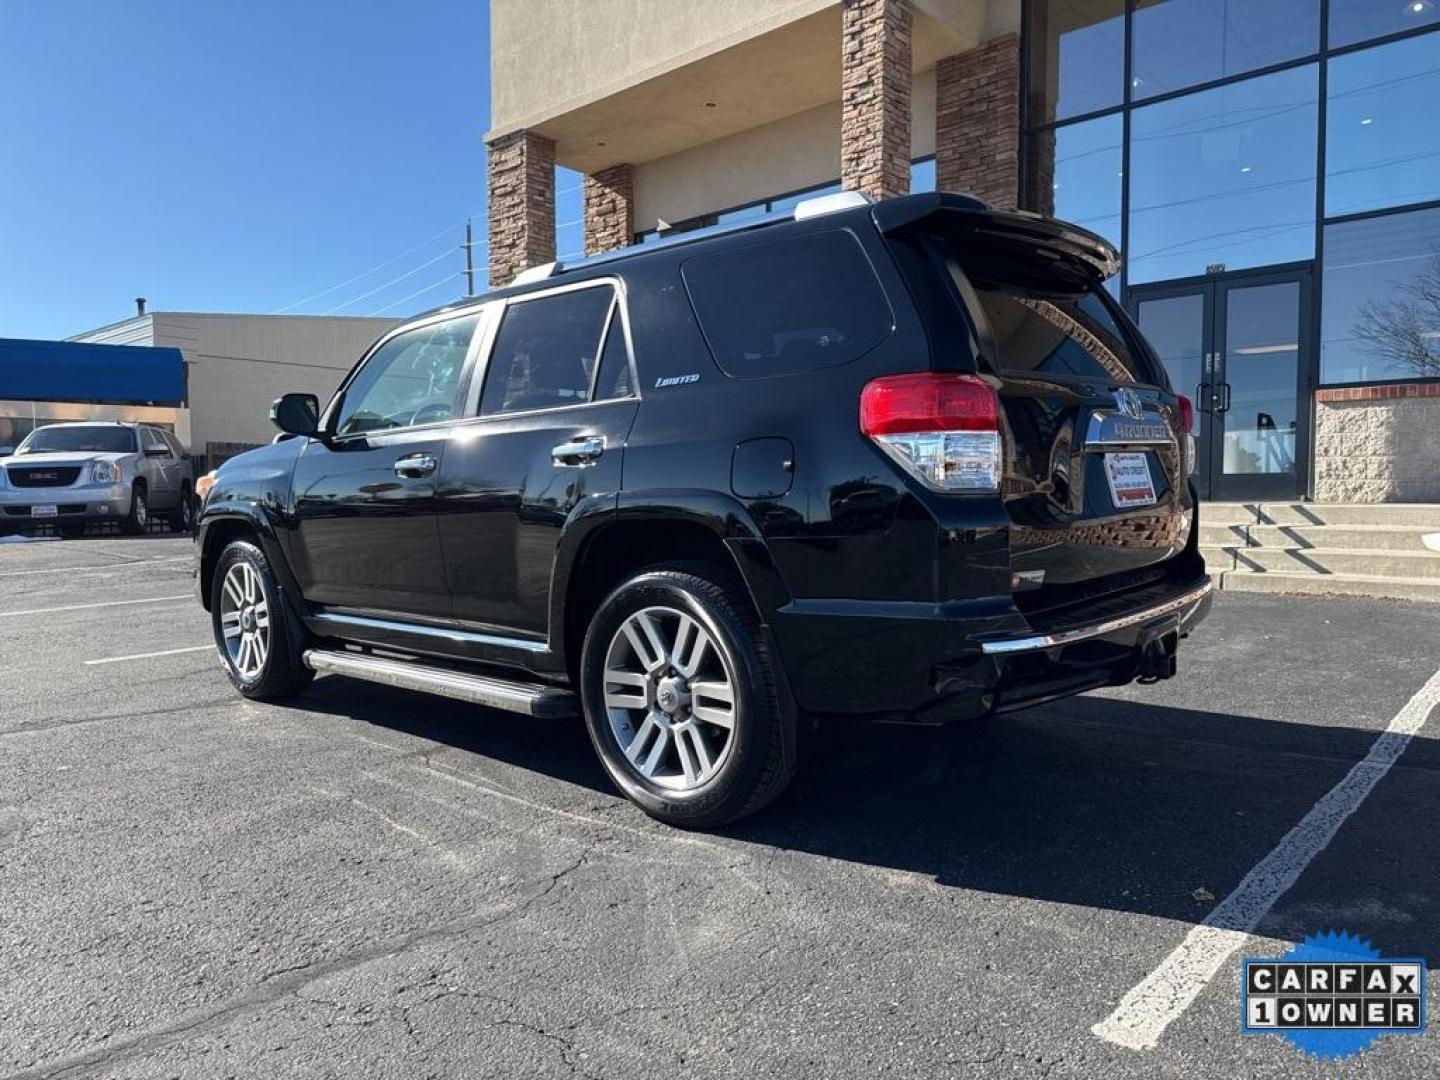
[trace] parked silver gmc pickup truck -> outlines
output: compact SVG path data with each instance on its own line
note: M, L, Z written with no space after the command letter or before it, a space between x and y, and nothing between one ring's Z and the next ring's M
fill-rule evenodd
M119 521L128 533L144 533L152 516L167 517L175 528L189 532L194 522L193 470L184 449L171 433L157 427L121 422L88 422L47 425L32 431L9 456L0 456L0 532L28 529L43 524L55 525L63 536L79 535L88 522Z

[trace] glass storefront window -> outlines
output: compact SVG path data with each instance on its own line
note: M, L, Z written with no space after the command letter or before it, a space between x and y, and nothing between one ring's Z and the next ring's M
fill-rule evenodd
M1239 3L1210 0L1143 0L1135 5L1132 30L1132 99L1139 100L1306 56L1317 51L1319 43L1319 0L1245 0Z
M1213 263L1232 269L1301 260L1313 256L1316 191L1317 69L1308 65L1135 109L1131 123L1129 279L1131 284L1204 274Z
M1329 43L1331 47L1343 46L1378 36L1400 32L1440 21L1440 3L1431 0L1330 0L1329 13Z
M911 166L910 189L911 193L923 193L937 191L936 168L935 158L931 157L914 161Z
M1121 243L1121 190L1123 119L1116 114L1032 134L1027 158L1029 202L1034 210L1078 224L1110 240L1118 248Z
M1325 229L1321 332L1321 381L1328 384L1440 377L1440 208L1328 225Z
M1030 7L1028 64L1030 72L1030 123L1038 125L1120 105L1123 99L1124 59L1124 0L1037 0Z
M1409 38L1331 59L1327 79L1326 160L1326 214L1332 216L1440 198L1440 121L1435 115L1440 98L1440 33Z

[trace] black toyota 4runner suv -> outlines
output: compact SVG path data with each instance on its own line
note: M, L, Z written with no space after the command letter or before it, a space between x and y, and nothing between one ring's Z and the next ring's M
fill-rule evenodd
M804 202L791 215L523 272L510 287L410 320L374 344L322 412L311 395L281 397L272 416L288 437L230 460L214 475L199 523L199 590L230 678L247 698L283 699L321 671L545 717L581 711L601 762L617 786L651 815L681 826L714 826L759 808L781 791L796 768L796 726L842 716L922 723L960 721L1101 686L1172 676L1178 642L1208 609L1210 585L1197 550L1189 401L1172 393L1158 359L1102 285L1119 263L1114 248L1081 228L946 193L876 201L847 193Z

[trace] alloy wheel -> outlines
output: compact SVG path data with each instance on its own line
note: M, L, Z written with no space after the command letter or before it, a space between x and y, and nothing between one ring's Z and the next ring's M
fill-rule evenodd
M257 679L262 673L268 658L271 642L270 614L259 574L248 562L238 561L229 568L223 581L220 610L224 646L230 662L238 674L247 681Z
M133 497L135 501L133 513L136 524L142 530L146 528L148 524L148 506L144 495L137 490Z
M732 750L738 710L733 664L715 635L693 615L670 607L650 606L628 616L614 634L605 657L603 700L612 733L622 754L642 778L660 787L680 791L691 791L707 783L723 766Z

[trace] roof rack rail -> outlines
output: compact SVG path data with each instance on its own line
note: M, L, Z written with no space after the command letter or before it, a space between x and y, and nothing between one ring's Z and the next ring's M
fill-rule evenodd
M786 221L801 221L828 214L871 205L874 200L859 191L844 191L800 200L791 212L771 211L758 217L667 234L646 245L630 245L571 261L552 261L522 270L510 281L510 287L544 281L570 271L588 268L635 255L641 251L687 244L713 237L762 228Z
M553 276L562 269L561 264L557 261L552 261L524 269L514 276L510 282L511 286L531 283L548 279Z
M858 208L870 205L873 200L864 193L852 190L832 193L801 200L794 206L793 219L799 221L845 210Z

